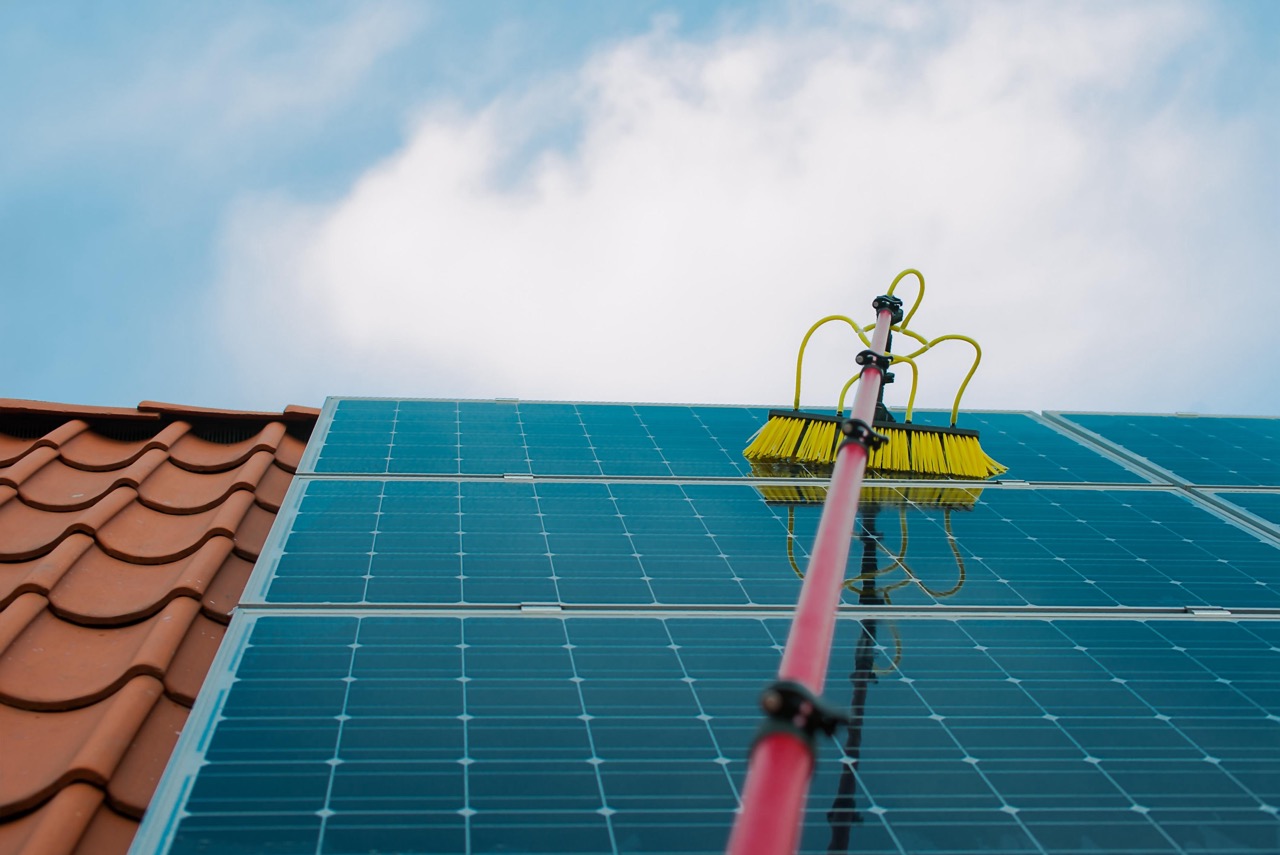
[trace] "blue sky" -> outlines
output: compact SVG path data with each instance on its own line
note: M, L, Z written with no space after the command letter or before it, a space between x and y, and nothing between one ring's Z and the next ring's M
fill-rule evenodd
M917 328L928 335L968 333L984 343L984 362L967 401L978 407L1280 413L1273 328L1279 314L1280 4L1269 2L1070 4L531 2L332 4L131 4L128 16L98 3L0 5L0 292L6 324L0 344L1 395L118 406L149 398L245 409L319 403L329 394L774 402L790 399L795 347L809 322L832 311L867 316L867 304L903 266L921 267L930 286ZM854 347L834 331L815 340L805 399L823 405L840 388ZM970 357L937 350L922 367L923 403L945 406Z

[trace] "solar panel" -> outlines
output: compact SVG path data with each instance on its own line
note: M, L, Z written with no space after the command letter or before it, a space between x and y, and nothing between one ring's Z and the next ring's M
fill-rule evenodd
M1260 518L1280 527L1280 493L1242 492L1219 492L1215 495Z
M821 488L734 484L616 482L302 479L303 493L296 512L282 512L283 540L279 553L263 557L270 572L264 603L490 604L551 603L640 606L727 605L790 606L795 600L819 519ZM1224 607L1280 607L1280 548L1208 512L1173 490L878 488L867 492L848 569L844 602L900 605Z
M341 399L336 402L313 471L318 474L531 475L633 477L736 478L753 474L740 452L767 418L767 409L719 406L545 403L506 401L434 401ZM984 449L1010 469L1007 478L1031 481L1137 483L1145 478L1025 413L964 413L959 426L981 430ZM950 413L917 411L916 423L946 425Z
M773 676L813 540L826 481L753 478L740 452L768 412L762 408L668 405L331 399L139 837L139 852L723 852L766 684ZM1275 493L1203 491L1118 462L1104 442L1025 413L964 413L960 426L980 429L984 449L1011 468L1000 484L879 481L863 488L826 696L859 712L854 730L822 745L800 851L818 853L1280 852L1280 688L1280 545L1220 503L1276 520ZM1222 487L1222 467L1192 471ZM922 411L916 421L940 425L948 415Z
M756 721L754 702L763 675L775 669L787 622L727 616L658 618L422 617L362 615L337 617L255 616L230 688L196 758L188 766L169 852L638 852L705 853L722 852ZM859 713L854 731L823 743L802 841L802 852L1120 852L1273 851L1280 841L1275 770L1280 763L1280 695L1274 683L1280 622L876 619L839 621L829 692Z
M1074 413L1057 413L1060 418L1084 428L1172 473L1187 482L1204 485L1257 486L1280 486L1280 419L1214 416L1136 415Z

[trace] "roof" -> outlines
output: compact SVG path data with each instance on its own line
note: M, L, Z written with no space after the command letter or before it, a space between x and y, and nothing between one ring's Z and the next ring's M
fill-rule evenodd
M291 406L280 412L227 411L146 401L134 408L92 407L0 398L0 853L124 853L131 843L298 464L320 410Z

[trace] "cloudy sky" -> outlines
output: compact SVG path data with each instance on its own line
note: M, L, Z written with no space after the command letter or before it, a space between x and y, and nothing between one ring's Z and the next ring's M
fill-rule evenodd
M834 312L872 321L869 303L903 267L920 268L929 288L912 328L929 338L959 332L981 341L984 359L965 402L973 408L1118 410L1280 414L1280 57L1280 2L1183 3L635 2L488 0L472 3L132 4L128 16L103 3L0 5L0 396L117 405L156 399L219 407L274 408L342 395L780 403L791 399L796 345L810 322ZM832 403L861 345L834 325L815 336L805 377L806 403ZM947 406L972 354L954 341L921 358L921 403Z

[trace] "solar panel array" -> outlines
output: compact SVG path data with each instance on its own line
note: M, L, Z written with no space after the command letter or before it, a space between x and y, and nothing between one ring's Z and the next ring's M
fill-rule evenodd
M136 847L136 851L195 852L722 852L734 816L763 687L773 678L826 490L823 478L755 479L740 452L768 411L741 407L331 399ZM880 482L864 490L826 695L855 712L854 727L821 745L801 851L879 853L1280 852L1280 526L1272 528L1280 489L1201 490L1148 452L1098 440L1095 425L1021 413L973 413L962 420L1010 470L998 483Z

